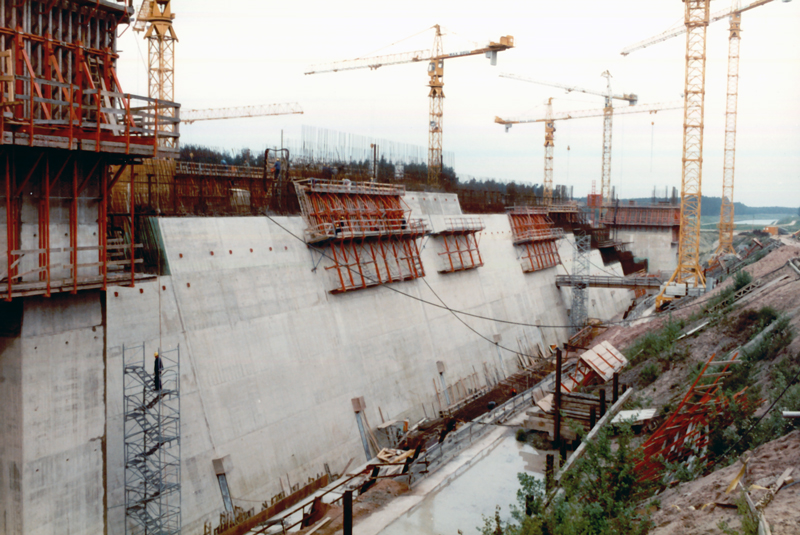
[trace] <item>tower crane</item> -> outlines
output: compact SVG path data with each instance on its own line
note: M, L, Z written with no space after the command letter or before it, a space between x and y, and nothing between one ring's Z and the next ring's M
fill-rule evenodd
M143 30L148 43L148 97L173 102L174 98L174 52L175 44L178 40L171 21L176 17L171 11L170 0L143 0L134 22L134 31L141 33ZM177 123L173 122L166 122L157 126L159 130L166 133L176 133ZM167 147L175 147L177 143L177 136L164 136L159 138L159 142ZM172 116L175 108L165 108L159 112L165 116Z
M606 70L601 76L605 77L607 81L607 91L590 90L563 84L533 79L513 74L504 73L499 76L503 77L563 89L569 92L580 92L604 97L605 101L604 111L603 146L601 193L604 204L610 201L611 152L612 134L612 122L613 114L612 99L625 100L632 106L639 102L636 94L613 94L611 87L611 74ZM545 186L545 196L549 205L547 184ZM550 178L552 180L552 168ZM552 187L552 181L549 186Z
M181 123L190 124L196 121L228 119L267 116L297 114L303 114L304 112L298 103L281 103L277 104L221 108L197 109L187 110L181 113Z
M496 65L497 53L514 47L513 36L502 36L498 42L490 42L485 46L476 49L444 54L440 24L433 26L435 33L432 49L380 56L365 57L331 63L326 65L311 68L305 75L366 68L374 70L383 66L402 64L424 61L428 61L429 89L429 99L428 184L433 187L439 187L442 164L443 102L444 97L443 84L444 60L482 54L491 60L491 65Z
M733 0L730 8L723 9L710 14L709 23L729 17L730 21L729 36L728 69L726 89L726 109L723 174L723 187L719 227L719 245L714 254L715 259L724 254L736 254L733 247L734 215L734 206L733 197L734 185L736 124L737 116L739 52L741 35L741 13L771 2L773 0L758 0L742 5L740 0ZM677 36L685 32L687 27L684 26L670 29L655 36L625 48L620 54L626 55L632 52ZM787 3L792 0L782 0Z
M741 26L741 13L768 3L773 0L756 0L743 5L737 0L733 1L731 7L710 14L709 0L689 0L684 2L684 26L670 29L660 34L625 48L620 54L625 55L645 47L687 33L686 58L684 144L682 183L681 221L678 266L668 284L677 283L691 285L696 288L705 285L704 275L699 263L699 243L702 166L706 32L709 23L730 17L728 70L726 105L725 148L723 175L723 190L719 228L720 244L714 256L733 251L732 240L734 225L734 209L733 198L738 79L739 50ZM657 308L661 308L675 297L666 296L666 286L657 298Z
M556 120L563 120L607 116L607 108L554 113L552 109L552 98L549 98L547 104L545 116L509 118L505 119L495 116L495 123L504 124L507 133L513 124L520 124L545 122L545 157L543 191L546 204L550 204L552 200L553 176L553 160L555 125ZM652 114L661 111L683 108L683 103L674 102L672 103L659 103L636 105L618 109L617 114L648 113Z

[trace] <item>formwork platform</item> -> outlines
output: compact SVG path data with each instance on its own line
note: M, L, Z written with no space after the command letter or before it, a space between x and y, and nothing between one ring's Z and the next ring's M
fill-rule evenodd
M514 245L519 248L519 258L524 272L532 272L554 267L560 263L560 259L555 241L564 237L563 229L555 227L548 215L548 207L512 207L507 211L512 232Z
M657 205L643 206L635 205L607 206L605 212L602 223L608 226L615 227L680 227L680 206L668 204L663 205Z
M484 230L485 226L480 217L450 217L445 219L445 228L441 231L434 234L441 239L441 251L438 253L441 259L439 273L449 273L477 268L484 265L478 242L478 233Z
M170 149L159 147L159 140L166 137L178 141L179 105L173 102L125 93L116 74L116 31L120 24L129 23L133 10L129 3L118 1L29 1L1 0L0 5L0 123L0 144L112 153L133 156L156 156L173 157L178 155L177 142ZM173 125L172 131L163 130L166 124Z
M404 187L396 185L314 179L294 181L302 214L307 226L305 233L307 243L314 246L329 263L324 267L331 275L330 293L339 293L389 283L415 279L425 275L417 240L431 231L423 219L410 219L410 211L403 201Z

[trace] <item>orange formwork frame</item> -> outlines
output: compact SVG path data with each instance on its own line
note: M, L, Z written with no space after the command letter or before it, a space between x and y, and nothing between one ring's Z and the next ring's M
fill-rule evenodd
M133 224L129 244L109 246L107 236L109 189L119 177L119 173L112 177L108 171L107 156L93 153L74 153L7 147L0 150L0 158L4 176L3 204L6 217L6 269L0 273L0 284L5 301L28 295L43 295L48 297L57 292L77 293L80 289L95 288L106 289L109 284L133 284L136 278L135 263L142 261L135 258L135 233ZM79 245L79 221L81 217L81 203L97 203L97 245ZM22 249L22 208L26 198L33 198L37 221L38 249ZM51 247L51 213L66 204L68 209L67 233L68 247ZM109 260L108 250L119 250L129 248L128 258L123 260ZM81 262L80 253L97 251L97 261ZM53 263L53 255L61 255L66 261ZM109 265L114 273L109 276ZM35 263L26 260L35 257ZM60 206L53 206L54 199Z
M548 215L548 209L544 207L512 207L508 213L514 244L520 248L520 258L523 272L533 272L557 266L560 262L556 241L563 237L563 230L554 226Z
M332 293L341 293L383 284L419 278L425 276L417 240L429 232L423 220L410 218L410 210L403 204L402 197L405 192L402 186L316 179L306 179L294 182L303 217L307 224L306 235L308 244L316 243L327 246L322 253L333 264L324 268L334 274Z
M478 243L478 233L485 229L485 225L479 217L453 217L445 219L445 229L436 234L442 238L443 251L438 253L442 261L439 273L449 273L476 268L484 265Z

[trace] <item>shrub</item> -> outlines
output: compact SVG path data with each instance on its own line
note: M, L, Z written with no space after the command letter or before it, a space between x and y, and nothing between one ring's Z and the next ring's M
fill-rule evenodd
M639 376L639 383L640 387L645 387L653 383L657 379L660 374L660 368L656 363L652 362L648 362L642 369Z
M561 483L564 492L556 495L547 509L544 505L546 497L543 480L523 473L517 475L521 487L517 493L517 504L511 506L512 521L504 525L497 514L492 517L484 517L484 524L479 530L484 535L547 535L552 534L571 535L618 534L645 535L651 526L647 512L639 513L635 510L639 499L651 489L638 483L635 469L640 453L631 443L633 436L629 425L621 425L615 448L612 444L609 427L601 429L594 440L585 443L585 453L563 477Z
M526 442L527 438L527 434L525 430L523 429L517 429L515 439L519 442Z
M767 360L772 360L786 347L790 344L793 338L793 333L787 317L784 317L778 320L771 332L764 335L759 342L752 347L742 352L743 358L749 362L755 362Z
M734 292L735 292L743 288L752 282L752 275L743 269L737 272L734 278L733 285Z

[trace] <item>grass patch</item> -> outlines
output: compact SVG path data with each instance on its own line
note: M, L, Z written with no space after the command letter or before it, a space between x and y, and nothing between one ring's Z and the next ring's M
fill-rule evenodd
M749 349L742 351L742 356L744 360L753 363L761 361L771 361L786 347L790 344L793 338L793 334L788 317L783 317L778 319L774 327L770 332L763 336L759 342Z
M645 387L651 384L660 376L661 370L659 366L654 362L651 361L644 365L640 373L638 383L641 388Z
M685 325L683 321L679 320L674 320L670 319L662 328L656 331L651 331L639 338L630 346L625 351L626 356L633 366L652 358L654 358L660 362L671 361L676 352L675 343Z
M757 310L747 310L736 316L727 316L721 320L721 326L724 332L741 343L745 342L764 329L779 317L778 311L771 307L767 306Z

